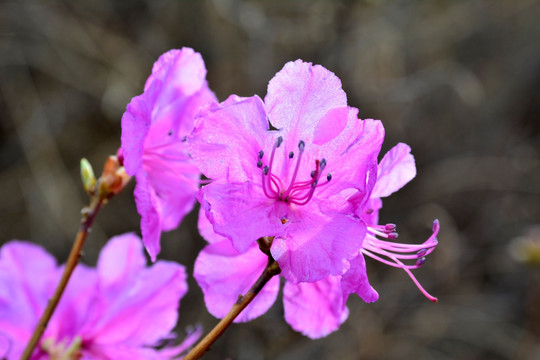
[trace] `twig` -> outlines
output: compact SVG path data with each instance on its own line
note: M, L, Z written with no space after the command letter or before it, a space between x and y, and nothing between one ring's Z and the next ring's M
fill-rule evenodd
M272 277L280 273L280 269L276 261L270 257L268 263L263 272L248 292L244 296L240 296L237 302L232 307L227 315L182 359L185 360L195 360L200 358L209 348L223 333L234 320L250 303Z
M39 321L21 357L21 360L28 360L33 352L45 330L55 310L73 272L80 258L82 249L89 231L98 212L103 204L103 200L99 197L95 197L90 205L83 213L82 221L64 269L62 276L53 296L49 301L46 308Z

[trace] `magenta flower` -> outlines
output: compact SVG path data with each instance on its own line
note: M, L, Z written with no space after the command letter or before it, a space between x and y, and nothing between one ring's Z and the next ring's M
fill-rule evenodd
M154 65L152 72L145 85L144 93L133 98L122 118L121 153L124 159L124 165L127 173L136 177L135 197L138 211L141 216L141 229L144 245L154 262L160 250L160 232L171 230L177 227L183 218L193 207L199 184L200 174L188 155L185 138L193 129L194 118L202 105L216 99L205 81L206 70L201 56L188 47L180 50L172 50L162 55Z
M432 252L437 244L437 236L439 229L438 221L434 222L433 233L427 241L418 245L401 244L391 241L397 238L396 228L394 224L378 225L378 212L382 206L381 197L385 197L398 190L415 176L416 172L413 158L407 145L399 143L385 155L379 164L377 181L367 203L353 193L350 200L360 207L359 212L368 225L367 234L356 257L349 261L350 267L342 276L330 276L315 282L302 282L295 284L288 281L284 284L283 299L285 320L294 329L311 338L320 338L338 329L348 316L346 304L349 295L356 293L366 302L375 302L378 298L378 294L369 283L363 253L389 265L404 269L423 293L433 302L437 299L427 293L415 278L411 271L424 263L426 255ZM249 289L266 265L268 257L260 251L256 243L252 244L246 252L241 253L232 247L230 240L214 233L211 225L202 212L199 216L199 231L210 243L200 253L195 264L194 275L204 294L205 302L210 313L219 318L224 317L235 302L239 294L243 294ZM248 321L265 313L275 301L279 288L278 278L274 277L236 320L237 322ZM403 261L415 261L414 265L406 265Z
M264 104L259 97L241 98L233 95L223 103L209 105L196 121L195 129L188 139L191 154L200 171L214 181L200 190L198 198L216 232L230 239L234 248L241 253L248 251L255 241L264 236L276 236L270 251L279 264L286 279L294 283L320 280L332 275L341 275L348 269L348 260L355 256L366 234L366 225L352 210L353 206L341 193L352 189L367 200L376 179L377 158L384 135L384 129L379 121L357 119L357 109L347 107L346 96L337 77L325 68L298 60L287 64L270 82Z
M78 264L54 315L31 359L123 359L127 360L150 359L165 359L180 353L197 339L189 337L183 345L158 351L153 348L161 339L169 338L177 320L179 301L187 291L185 269L180 265L172 262L160 261L147 268L140 239L131 233L112 238L102 251L95 270ZM0 356L6 355L9 360L19 358L59 280L62 268L56 265L55 259L39 246L21 241L13 241L4 245L0 252L0 347Z

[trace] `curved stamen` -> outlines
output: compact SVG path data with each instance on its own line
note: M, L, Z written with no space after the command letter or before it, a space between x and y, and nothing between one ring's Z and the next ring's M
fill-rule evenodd
M368 236L364 242L361 252L366 255L372 258L390 266L403 269L411 278L419 290L431 301L436 302L437 299L428 293L420 284L411 271L420 267L426 262L426 256L433 252L438 243L436 237L440 229L439 220L434 220L432 229L433 233L424 243L415 245L395 243L379 239L375 236L379 236L390 239L394 237L396 228L394 224L368 226ZM406 265L400 260L416 260L415 265Z

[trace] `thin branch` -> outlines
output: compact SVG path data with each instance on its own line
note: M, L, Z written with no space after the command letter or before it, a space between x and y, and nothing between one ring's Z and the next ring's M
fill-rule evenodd
M199 359L222 334L240 313L244 309L248 306L255 297L272 277L279 274L281 270L275 260L270 257L268 263L263 272L248 292L244 296L240 296L237 302L232 307L227 315L182 359L185 360L194 360Z
M35 329L30 340L21 356L21 360L28 360L42 336L56 308L72 274L81 256L81 252L87 236L97 214L103 204L103 200L96 196L88 209L83 212L83 216L79 230L77 234L67 261L61 278L53 296L50 300Z

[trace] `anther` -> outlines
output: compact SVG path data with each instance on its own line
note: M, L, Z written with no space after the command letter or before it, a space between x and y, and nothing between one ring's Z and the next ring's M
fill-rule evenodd
M281 136L279 136L276 141L276 145L274 145L278 148L279 148L283 141L283 137Z
M288 156L291 160L294 156L294 153L291 151Z
M325 158L321 159L320 164L320 170L323 170L326 166L327 164L325 159L323 159Z
M305 147L305 142L302 140L300 140L298 146L300 152L303 152Z
M385 232L394 232L396 229L396 225L391 223L389 223L385 225Z
M312 172L311 170L310 177L313 178L314 178L316 174L316 172L314 169Z
M428 250L429 249L424 248L420 250L415 254L420 257L424 257L426 254Z
M425 257L423 257L419 258L416 262L416 266L419 267L423 265L425 263L426 259Z
M311 185L312 188L315 188L317 185L318 181L316 180L314 180Z
M397 239L399 235L398 234L397 232L393 232L389 233L387 238L393 240Z
M328 173L327 176L327 181L329 181L333 178L332 177L331 173Z
M261 159L262 159L264 155L264 151L263 150L260 150L259 154L258 152L258 158Z
M261 168L263 164L261 160L258 160L257 163L257 167L260 168Z
M264 166L263 170L263 174L266 175L267 175L269 171L269 167L267 166L268 165Z

